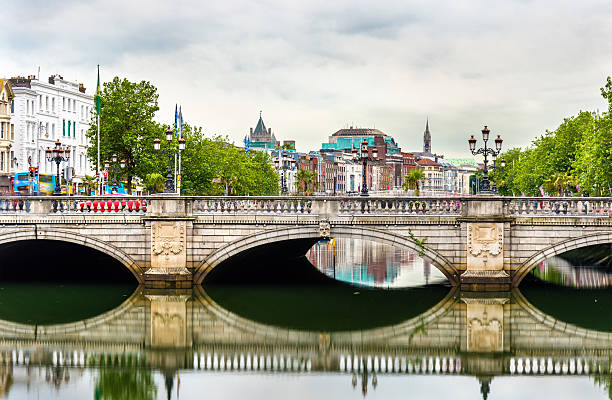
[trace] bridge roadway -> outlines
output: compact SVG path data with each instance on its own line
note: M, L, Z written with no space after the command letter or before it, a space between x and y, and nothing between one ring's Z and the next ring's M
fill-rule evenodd
M560 321L542 313L527 301L516 288L513 292L473 293L453 289L434 307L420 315L392 326L344 332L320 332L295 330L267 325L241 317L219 306L199 287L168 292L141 287L127 300L115 309L93 318L72 323L47 326L31 326L0 320L0 370L17 366L94 367L144 367L162 370L192 369L234 372L247 371L290 373L318 372L357 374L369 373L388 374L452 374L478 376L518 375L578 375L609 374L612 360L612 333L589 330Z
M23 240L57 240L70 242L93 248L112 256L128 268L139 282L151 287L189 287L202 282L208 273L229 258L257 247L281 242L314 241L327 237L348 237L379 241L419 253L444 273L452 284L467 289L507 290L518 285L527 273L546 258L574 249L602 243L612 243L612 198L422 197L367 198L355 197L173 197L154 196L141 198L47 197L0 197L0 244Z

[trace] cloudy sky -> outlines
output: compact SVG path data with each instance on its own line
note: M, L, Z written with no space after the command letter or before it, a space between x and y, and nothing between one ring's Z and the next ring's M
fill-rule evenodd
M429 116L433 151L451 156L468 156L466 138L486 125L505 139L505 147L524 146L547 129L553 129L566 117L583 110L607 109L598 91L612 71L612 1L489 1L369 1L341 0L287 1L107 0L103 1L3 0L4 27L0 50L0 76L36 74L39 66L43 80L53 73L61 73L67 80L84 82L90 94L95 91L96 65L100 63L103 82L117 75L132 80L149 80L160 90L158 121L172 122L175 102L181 103L186 122L203 126L207 134L222 133L238 142L256 123L260 112L279 139L296 139L298 150L318 149L330 134L345 126L375 127L395 137L405 151L421 150L425 120Z

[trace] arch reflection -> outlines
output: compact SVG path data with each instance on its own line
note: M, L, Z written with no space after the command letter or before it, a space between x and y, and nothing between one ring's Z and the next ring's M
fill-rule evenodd
M15 374L38 373L40 377L49 374L49 385L57 385L80 376L84 370L94 367L99 380L109 387L125 378L143 385L140 392L149 395L157 391L149 374L163 374L168 390L178 390L177 374L184 369L234 374L250 373L305 374L312 372L346 374L347 387L360 387L363 394L383 384L389 375L404 375L473 376L484 397L495 391L495 378L499 376L597 375L600 382L608 382L612 352L612 334L569 324L543 313L519 291L495 293L463 293L455 289L425 312L389 326L341 331L301 330L278 327L242 317L216 303L201 286L191 290L158 291L139 288L130 299L116 309L99 317L95 322L87 320L42 331L25 326L20 329L0 329L0 389L5 393L24 383L24 379L15 379Z

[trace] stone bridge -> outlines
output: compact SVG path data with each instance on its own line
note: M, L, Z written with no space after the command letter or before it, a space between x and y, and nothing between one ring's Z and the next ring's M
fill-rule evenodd
M0 244L25 240L59 240L90 247L112 256L128 268L140 283L153 287L190 287L192 283L200 284L209 272L229 258L260 246L293 241L316 241L330 236L360 238L378 241L417 252L443 272L454 286L459 285L464 289L506 290L517 286L527 273L546 258L574 249L604 243L612 243L612 198L422 197L367 198L353 197L174 197L153 196L144 198L44 197L0 197Z
M557 320L541 312L527 301L516 288L513 292L463 293L455 288L435 306L420 315L395 325L371 329L342 332L320 332L295 330L267 325L241 317L219 306L200 287L166 292L141 287L119 307L96 317L67 324L44 326L25 325L0 320L0 366L143 367L163 370L192 369L223 371L272 371L284 373L306 373L312 371L353 374L458 374L482 377L504 375L573 375L610 374L612 359L612 333L589 330Z

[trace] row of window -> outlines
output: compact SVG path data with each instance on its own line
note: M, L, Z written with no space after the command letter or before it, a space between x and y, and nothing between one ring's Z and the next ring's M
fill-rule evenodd
M44 151L38 149L37 153L32 152L28 152L28 156L32 157L32 165L39 165L39 172L44 173L56 173L56 163L46 161ZM68 161L68 162L63 164L75 168L75 174L79 175L83 175L88 172L88 162L86 157L82 154L77 155L73 153ZM74 147L70 150L74 153L76 149ZM17 169L16 164L11 167ZM11 161L15 158L11 155ZM36 154L38 158L34 158ZM23 168L17 168L21 170Z
M56 112L55 97L45 96L43 101L43 96L39 94L39 111L43 111L55 113ZM77 107L76 100L62 97L62 110L75 113L77 112ZM92 112L92 107L88 105L80 105L80 118L85 121ZM26 99L26 115L31 116L35 114L35 101ZM14 99L11 103L11 113L14 113Z

